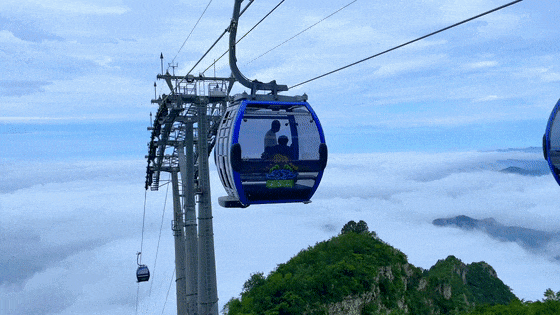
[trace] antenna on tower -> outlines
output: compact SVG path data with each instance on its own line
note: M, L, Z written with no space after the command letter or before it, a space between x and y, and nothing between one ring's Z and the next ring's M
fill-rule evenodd
M164 58L162 53L160 54L161 68L161 72L162 76L164 74L163 71L163 60Z

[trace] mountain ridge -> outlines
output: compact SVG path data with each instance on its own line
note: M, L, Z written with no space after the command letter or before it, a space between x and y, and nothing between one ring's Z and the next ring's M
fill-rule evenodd
M472 310L476 305L491 304L507 304L516 299L510 288L498 278L495 270L485 262L466 264L453 256L440 260L428 270L416 267L409 263L405 254L379 239L375 233L369 231L365 222L350 221L343 228L339 235L301 251L287 262L280 265L266 277L261 273L254 273L244 285L240 297L231 299L224 307L224 314L328 314L333 315L386 314L394 312L405 314L445 314Z
M560 233L554 233L516 226L507 226L500 223L493 218L479 219L475 219L465 215L460 215L449 218L441 218L433 220L432 224L436 226L450 227L457 227L466 230L478 230L483 232L498 240L506 242L515 242L527 249L534 250L543 248L552 241L560 240Z

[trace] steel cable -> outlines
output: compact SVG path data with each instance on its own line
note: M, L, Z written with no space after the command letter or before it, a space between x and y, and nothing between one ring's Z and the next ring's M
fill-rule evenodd
M288 42L293 39L312 28L318 24L331 17L357 1L358 0L354 0L331 14L312 25L301 31L295 35L281 43L269 50L257 57L247 63L248 64L249 64L258 59L262 57L272 51Z
M155 258L153 268L152 276L152 280L150 284L150 287L149 296L151 296L152 289L154 281L153 280L154 275L155 277L155 273L157 262L159 250L161 237L162 233L164 219L169 189L169 185L167 185L165 198L164 203L162 216L158 241L157 245Z
M289 87L289 89L305 84L337 72L353 66L371 59L403 47L426 38L447 30L476 19L491 13L502 9L522 1L524 0L517 0L501 6L483 13L462 21L446 27L431 33L397 46L363 59L345 66L313 78Z
M186 76L185 74L185 77L189 75L196 67L207 55L223 37L229 30L229 26L219 37L211 46L188 72ZM240 16L244 13L253 2L255 0L251 0L247 5L242 11L240 14Z
M239 39L236 41L236 45L238 43L244 38L260 24L282 4L285 0L283 0L279 3L267 14L257 23L247 32ZM217 59L208 67L201 73L203 74L213 66L223 57L229 52L229 48ZM241 12L240 17L241 15L244 12ZM223 36L225 33L221 35Z
M183 43L175 56L172 60L171 64L169 65L173 65L175 60L181 51L192 34L209 7L213 0L210 0L203 12L193 27L191 31ZM166 68L169 69L169 68L170 67Z

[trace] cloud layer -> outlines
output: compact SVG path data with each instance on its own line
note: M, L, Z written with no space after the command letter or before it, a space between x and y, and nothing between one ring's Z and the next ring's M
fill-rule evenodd
M466 262L485 261L493 266L502 280L521 298L532 300L540 299L547 288L557 286L560 264L545 252L529 251L513 242L501 242L480 232L432 226L432 219L463 214L476 218L492 217L505 224L552 232L560 232L560 218L555 207L558 187L551 175L530 176L499 171L513 166L546 171L546 165L537 149L484 152L341 154L332 155L323 181L311 204L252 206L246 209L224 209L214 204L214 224L220 306L239 293L244 282L254 272L268 272L294 255L300 250L337 234L348 220L363 220L384 240L406 253L411 263L427 269L439 259L454 255ZM173 271L174 251L169 223L171 219L170 198L166 201L165 186L158 192L148 192L142 261L151 268L152 276L150 282L137 285L135 281L136 252L140 250L142 230L144 160L112 160L92 162L67 162L65 180L57 179L57 162L29 162L25 168L31 170L18 177L20 188L4 189L0 194L1 251L10 254L0 257L3 275L0 279L0 295L9 297L0 310L12 314L44 313L61 314L89 314L103 312L128 315L138 307L141 312L162 312L172 315L175 311ZM224 193L214 170L211 175L214 201ZM53 181L33 179L34 170L51 171ZM95 172L104 176L92 176Z
M239 210L223 209L213 204L220 306L239 293L243 283L252 272L268 272L306 247L331 237L349 220L363 220L384 240L406 253L413 264L426 269L451 253L467 263L483 260L491 264L519 298L538 300L548 286L558 291L560 265L551 258L559 251L555 246L540 252L528 251L515 243L498 241L480 232L435 227L430 223L436 218L466 215L479 219L492 217L504 224L555 233L560 232L560 218L554 204L559 188L548 172L539 149L476 152L472 150L539 146L549 112L559 97L560 79L556 17L560 4L556 1L527 1L317 81L296 88L288 94L307 94L325 129L331 155L325 177L311 205L272 205ZM0 172L5 180L0 183L0 253L0 271L0 314L50 313L55 314L130 313L136 310L174 314L173 243L169 228L171 216L164 188L147 194L144 242L141 237L144 194L145 147L155 76L161 71L159 56L163 51L165 67L173 61L179 74L187 72L230 23L232 0L214 0L180 53L179 48L207 5L190 1L82 1L5 0L0 3L0 105ZM309 0L285 3L237 46L239 66L247 77L293 85L504 4L499 0L406 2L398 1L356 2L261 58L256 58L351 2ZM275 5L256 0L240 21L239 34L244 34ZM140 249L153 274L150 283L135 284L136 254ZM201 72L229 48L223 40L193 72ZM226 58L216 63L216 76L230 76ZM214 170L212 174L213 201L223 192ZM164 83L158 82L157 93L168 93ZM244 90L236 84L233 93Z

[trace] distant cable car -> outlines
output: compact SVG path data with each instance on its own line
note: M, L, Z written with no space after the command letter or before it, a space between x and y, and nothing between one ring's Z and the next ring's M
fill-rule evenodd
M150 273L148 267L145 265L140 263L141 252L138 252L137 255L137 262L138 266L136 274L137 278L137 282L144 282L148 281L150 277Z
M560 109L560 99L556 104L550 116L547 126L546 131L543 137L543 151L545 160L547 160L552 173L555 179L560 186L560 121L558 116L558 112Z
M148 281L150 277L150 273L148 267L145 265L139 265L136 273L138 282L144 282Z
M215 159L220 179L229 196L219 197L219 204L224 207L246 207L252 204L284 203L295 202L309 202L320 182L327 163L327 148L323 131L317 116L307 101L307 96L285 97L278 100L250 100L247 94L242 94L229 106L220 123L217 135L215 151Z

